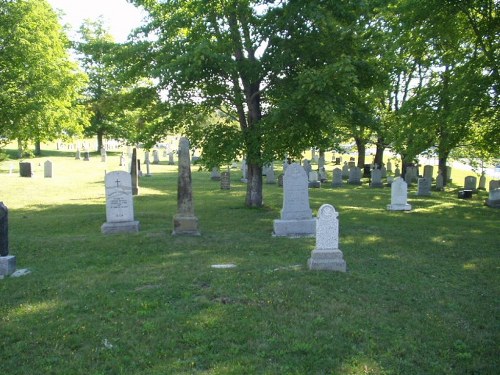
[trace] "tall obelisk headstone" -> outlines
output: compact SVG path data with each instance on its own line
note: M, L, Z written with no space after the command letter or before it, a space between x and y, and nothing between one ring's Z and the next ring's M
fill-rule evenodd
M198 219L194 213L194 207L192 193L192 180L190 164L189 142L187 138L181 137L179 141L178 158L178 177L177 212L173 219L173 235L191 235L195 236L200 234L198 223Z
M16 267L16 260L15 256L9 255L8 230L8 210L6 206L0 201L0 277L11 275L15 271Z
M132 185L132 195L138 195L138 169L137 156L137 152L136 148L133 148L131 160L131 170L130 170Z

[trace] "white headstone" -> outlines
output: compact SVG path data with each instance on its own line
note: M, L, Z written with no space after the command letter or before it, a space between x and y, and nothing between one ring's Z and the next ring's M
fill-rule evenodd
M405 181L400 177L394 179L391 185L391 204L387 206L387 209L393 211L407 211L411 210L411 206L407 202L407 185Z
M335 168L333 171L332 183L332 187L341 187L343 182L342 179L342 170L339 168Z
M431 178L424 177L418 179L417 196L430 196L431 194Z
M139 222L134 220L134 214L132 190L132 182L131 175L124 171L114 171L106 174L105 180L106 200L106 222L101 227L102 233L106 234L122 232L139 232Z
M308 185L308 181L305 169L298 164L292 163L286 170L283 180L283 207L281 213L281 219L274 221L274 236L303 236L314 235L315 231L315 221L312 215L312 211L309 204Z
M311 257L308 261L308 267L312 270L325 270L346 272L346 262L344 261L342 252L338 249L339 239L339 229L338 214L332 205L325 204L320 207L316 221L316 247L311 253Z
M47 178L52 178L53 176L53 163L49 160L48 160L44 162L44 177Z

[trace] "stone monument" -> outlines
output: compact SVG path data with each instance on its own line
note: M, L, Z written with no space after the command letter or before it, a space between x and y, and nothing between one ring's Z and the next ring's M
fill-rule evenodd
M106 202L106 222L101 227L101 233L106 234L129 232L139 232L139 222L134 220L133 196L132 191L132 182L131 175L125 171L114 171L106 174L105 180Z
M381 188L383 187L382 178L382 171L379 169L372 169L371 172L371 178L370 187L375 188Z
M396 211L410 211L412 206L407 203L407 185L405 181L400 177L394 179L391 185L391 204L387 205L387 210Z
M8 210L4 203L0 201L0 278L10 275L15 272L16 268L16 257L9 254L8 229Z
M351 167L349 171L349 175L348 184L357 185L361 185L361 179L362 173L361 168L357 167Z
M177 212L173 219L173 235L189 235L196 236L200 235L198 220L194 213L194 207L192 193L192 180L190 164L189 142L187 138L181 137L179 141L178 162L178 180L177 203Z
M132 195L138 195L139 191L138 190L138 169L137 152L136 148L133 148L132 152L130 173L132 182Z
M498 187L494 189L490 189L489 194L489 196L485 203L486 203L487 206L494 208L500 208L500 188Z
M423 177L418 179L417 191L416 195L419 196L430 196L431 194L431 181L432 181L431 177Z
M336 168L333 170L332 185L330 186L335 187L342 187L343 183L342 176L342 171L340 168Z
M308 191L308 180L307 175L303 167L296 163L292 163L287 169L284 175L283 182L283 207L281 211L281 219L274 220L273 226L274 228L273 234L276 236L285 236L289 237L304 236L314 236L315 232L315 220L312 215L312 210L310 209Z
M316 221L316 248L311 252L311 256L308 261L308 267L312 270L322 270L346 272L346 263L343 257L342 251L338 249L339 237L339 231L338 212L336 212L333 206L329 204L324 204L320 207Z
M46 160L44 163L44 178L52 178L53 176L53 164L50 160Z

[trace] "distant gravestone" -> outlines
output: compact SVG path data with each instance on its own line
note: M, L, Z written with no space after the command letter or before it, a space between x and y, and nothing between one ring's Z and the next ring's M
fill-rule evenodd
M106 150L103 145L100 150L101 156L101 162L106 162L107 160L107 154Z
M482 175L480 177L478 186L478 190L486 190L486 177L484 173L482 173Z
M391 186L395 178L393 177L395 176L388 176L386 181L386 185L389 186Z
M333 170L332 183L332 187L342 187L343 182L342 177L342 171L340 168L336 168Z
M132 152L131 163L131 169L130 173L131 177L132 184L131 182L132 190L132 195L138 195L139 192L138 187L138 171L137 156L137 152L136 148L133 148Z
M44 163L44 178L52 178L53 176L53 165L51 161L50 160L46 160Z
M278 174L278 187L283 187L283 184L284 174L280 174L279 176Z
M76 151L75 156L75 160L81 160L81 153L79 147Z
M423 177L429 179L431 182L433 178L433 169L434 169L432 165L426 165L424 166Z
M385 166L383 166L380 168L381 174L382 179L387 178L387 170Z
M382 178L382 171L379 169L373 169L371 172L371 180L370 187L375 188L381 188L383 187Z
M146 173L145 177L151 177L150 164L150 160L148 155L148 158L145 163L146 165Z
M489 196L486 202L486 205L493 208L500 208L500 188L498 187L489 191Z
M276 179L275 175L274 168L273 164L271 163L266 172L266 183L269 184L276 184Z
M349 178L349 166L346 161L345 163L344 161L344 164L342 168L342 178L347 179Z
M90 155L89 151L85 151L85 155L83 160L86 161L90 161Z
M139 232L139 222L134 220L133 196L132 191L132 179L130 174L125 171L114 171L106 174L105 180L106 202L106 221L101 227L101 232L104 234L131 232Z
M411 186L412 181L413 177L413 172L411 168L408 168L406 171L404 179L407 185L407 187Z
M210 177L212 181L220 181L221 179L221 175L220 171L218 167L213 167L211 172L211 176Z
M168 153L168 159L169 157L168 164L169 165L175 165L174 158L174 154L172 151Z
M230 173L229 171L225 171L220 174L220 186L221 190L230 190Z
M150 162L150 153L149 151L145 151L144 156L144 163L146 164Z
M500 187L500 180L491 180L489 184L489 188L488 191L490 192Z
M388 173L392 173L392 164L390 160L388 160L387 165L387 171Z
M0 277L8 276L14 273L16 269L16 257L12 255L9 255L8 228L8 210L4 203L0 201Z
M430 196L431 194L431 178L422 177L424 178L418 178L417 194L415 195L420 196Z
M394 173L394 177L400 177L401 175L401 174L400 170L397 166Z
M321 187L321 183L319 180L319 176L317 171L310 171L309 174L309 180L308 187L311 188L319 188Z
M189 142L187 138L181 137L179 141L178 162L178 179L177 202L177 212L174 216L173 221L173 235L187 235L196 236L200 235L198 220L194 212L194 206L192 192L192 180L190 164Z
M308 178L312 170L312 166L309 160L305 159L304 159L303 163L303 167L305 171Z
M349 169L352 168L356 167L356 165L355 161L351 160L348 162L348 167Z
M320 207L316 221L316 248L311 252L311 256L308 261L308 267L312 270L322 270L346 272L346 263L343 257L343 253L338 249L339 237L339 229L338 214L332 205L325 204Z
M328 179L327 173L324 166L323 166L319 168L318 173L318 177L319 181L323 183L327 181Z
M283 207L281 211L281 219L274 220L274 236L286 236L290 237L301 236L313 236L315 233L315 221L312 216L312 212L309 205L308 184L308 180L307 175L303 167L296 163L292 163L286 170L283 181L284 186L283 193Z
M477 191L477 178L474 176L466 176L464 180L464 190L470 190L474 193L478 192Z
M324 156L320 156L318 159L318 169L320 170L325 167L325 160Z
M349 171L349 178L348 183L354 185L361 185L361 177L362 175L361 168L357 167L351 167Z
M340 157L336 157L335 160L335 165L340 165L342 160L342 158Z
M241 169L242 175L241 182L246 183L248 182L247 175L248 169L247 164L245 159L243 159L241 165Z
M391 187L391 203L387 207L388 210L395 211L407 211L411 210L411 206L407 202L407 185L405 181L400 177L398 177L392 182Z
M27 162L20 162L19 165L19 169L20 177L26 177L31 178L32 176L32 170L31 163Z
M435 187L437 191L442 191L444 188L444 179L442 175L441 171L439 171L437 176L436 179L436 183Z

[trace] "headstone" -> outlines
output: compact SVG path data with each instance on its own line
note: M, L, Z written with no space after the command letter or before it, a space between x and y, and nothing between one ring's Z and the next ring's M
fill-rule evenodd
M44 178L52 178L53 176L53 165L51 161L50 160L46 160L44 163Z
M464 190L472 190L473 194L477 192L477 178L474 176L466 176L464 182Z
M437 176L436 179L436 183L435 187L437 191L442 191L444 188L444 179L442 175L441 171L439 171Z
M405 174L405 178L404 179L407 185L407 187L411 186L412 181L413 177L413 172L411 168L412 167L408 167Z
M339 237L339 231L338 212L336 212L333 206L329 204L324 204L320 207L316 221L316 248L311 252L311 256L308 261L308 267L312 270L322 270L346 272L346 263L343 257L343 253L338 249Z
M332 187L342 187L343 183L342 176L342 170L339 168L335 168L333 171L332 183Z
M178 162L178 180L177 203L177 212L173 219L173 235L189 235L196 236L200 235L198 220L194 213L194 206L192 192L192 180L190 164L189 142L187 138L181 137L179 141Z
M491 191L496 189L500 187L500 180L491 180L489 183L489 187L488 191L491 192Z
M144 154L144 163L148 164L146 163L150 162L150 153L149 151L145 151Z
M307 175L303 167L296 163L292 163L287 169L284 176L283 203L283 207L281 211L281 219L274 220L274 236L286 236L290 237L301 236L313 236L315 233L315 220L312 216L312 212L309 205L308 184L308 180Z
M352 160L348 162L348 165L349 169L352 168L356 167L356 165L355 161L352 161Z
M138 187L138 174L137 165L138 167L137 160L137 152L136 148L133 148L132 152L131 163L131 169L130 173L131 177L132 184L131 182L132 190L132 195L138 195L139 192Z
M472 198L472 195L473 191L468 189L466 189L458 191L458 198L461 199L468 199Z
M276 184L275 172L274 171L273 165L271 162L271 164L267 170L266 175L266 183L269 184Z
M493 208L500 208L500 188L498 187L489 191L489 196L487 200L486 201L486 205Z
M213 167L211 172L211 176L210 177L212 181L220 181L221 179L221 174L218 167Z
M383 166L380 168L381 174L382 179L387 178L387 170L385 166Z
M106 162L107 160L107 154L106 150L103 145L100 150L101 156L101 162Z
M361 185L361 168L357 167L351 167L349 173L349 178L348 183L354 185Z
M386 168L387 168L387 172L390 173L392 173L392 164L390 160L388 160Z
M174 158L174 154L172 151L168 153L168 159L169 157L168 164L169 165L175 165Z
M16 257L12 255L9 255L8 228L8 210L4 203L0 201L0 278L11 275L15 272L16 268Z
M146 161L146 175L144 176L148 177L151 177L150 166L150 160L148 156L148 159Z
M416 196L430 196L431 194L431 178L424 177L418 179L418 184Z
M344 164L342 168L342 178L347 179L349 178L349 166L346 161L345 163L344 161Z
M131 232L139 232L139 222L134 220L134 213L132 188L132 179L130 174L125 171L114 171L106 174L105 180L106 202L106 221L101 227L101 232L104 234Z
M81 153L79 148L77 148L75 155L75 160L81 160Z
M153 150L153 165L154 163L156 165L160 163L159 154L158 150Z
M434 169L432 165L426 165L424 166L423 177L428 179L428 180L432 181L433 177L433 169Z
M486 190L486 177L484 173L482 173L479 180L478 190Z
M229 171L225 171L220 174L220 186L221 190L230 190L230 173Z
M318 172L316 171L310 171L309 174L309 180L308 187L311 188L319 188L321 187L321 183L319 180Z
M248 172L247 164L245 159L243 159L241 165L241 169L242 175L241 182L246 183L248 182L247 177L247 170Z
M305 159L304 159L303 163L303 167L305 171L308 178L309 178L309 175L312 170L312 166L309 160Z
M278 177L278 187L283 187L284 174L280 174Z
M27 177L31 178L32 176L32 172L31 163L29 162L21 162L20 161L19 166L20 177Z
M382 178L382 171L379 169L373 169L371 172L371 180L370 187L375 188L381 188L383 187Z
M367 178L370 177L372 168L372 165L368 164L365 164L363 167L363 177Z
M338 157L336 158L335 159L335 165L340 165L341 163L341 159L342 158Z
M327 173L324 166L323 166L319 168L318 173L318 177L319 181L323 183L327 181L328 180Z
M85 151L85 155L83 160L86 161L90 161L90 153L89 151Z
M400 170L397 166L394 173L394 177L400 177L401 175L401 174Z
M386 185L390 187L392 184L394 180L394 176L388 176L386 182L388 184Z
M387 205L387 209L393 211L407 211L411 210L411 206L407 202L407 185L405 181L400 177L394 179L391 185L391 204Z

